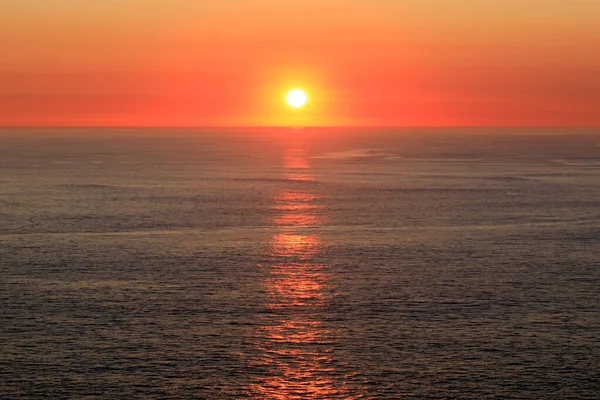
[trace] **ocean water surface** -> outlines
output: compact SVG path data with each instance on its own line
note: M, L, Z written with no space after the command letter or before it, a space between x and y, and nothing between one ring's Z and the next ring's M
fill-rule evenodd
M600 383L600 131L564 130L220 129L0 129L0 398L328 399L599 399Z

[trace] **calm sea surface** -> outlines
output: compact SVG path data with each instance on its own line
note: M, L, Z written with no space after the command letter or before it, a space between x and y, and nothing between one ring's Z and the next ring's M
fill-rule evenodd
M400 130L285 129L257 130L4 130L0 132L0 398L334 399L599 399L600 393L600 131Z

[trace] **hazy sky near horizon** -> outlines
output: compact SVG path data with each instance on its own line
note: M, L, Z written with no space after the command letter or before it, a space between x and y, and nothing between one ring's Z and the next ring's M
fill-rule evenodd
M405 125L438 126L443 125L600 126L600 0L213 0L0 0L0 125L187 125ZM303 111L292 111L283 102L287 89L304 87L311 101Z

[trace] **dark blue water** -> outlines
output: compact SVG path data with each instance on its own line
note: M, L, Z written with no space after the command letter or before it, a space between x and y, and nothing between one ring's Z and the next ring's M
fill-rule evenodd
M600 387L600 133L579 131L423 130L0 130L0 398L362 399L598 399Z

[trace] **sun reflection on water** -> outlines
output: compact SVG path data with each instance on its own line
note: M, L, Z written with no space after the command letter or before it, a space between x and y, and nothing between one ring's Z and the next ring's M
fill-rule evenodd
M323 223L323 207L319 202L319 196L312 187L305 185L315 180L307 171L309 167L302 143L294 143L285 152L283 158L284 174L289 185L275 195L273 209L276 214L272 222L277 231L271 238L269 249L261 266L264 270L265 307L266 311L258 330L256 346L260 355L255 361L264 371L250 388L252 398L265 399L315 399L354 398L344 392L344 383L340 381L333 354L336 335L326 325L328 317L327 309L332 288L328 279L327 266L317 260L324 252L324 244L317 230Z

